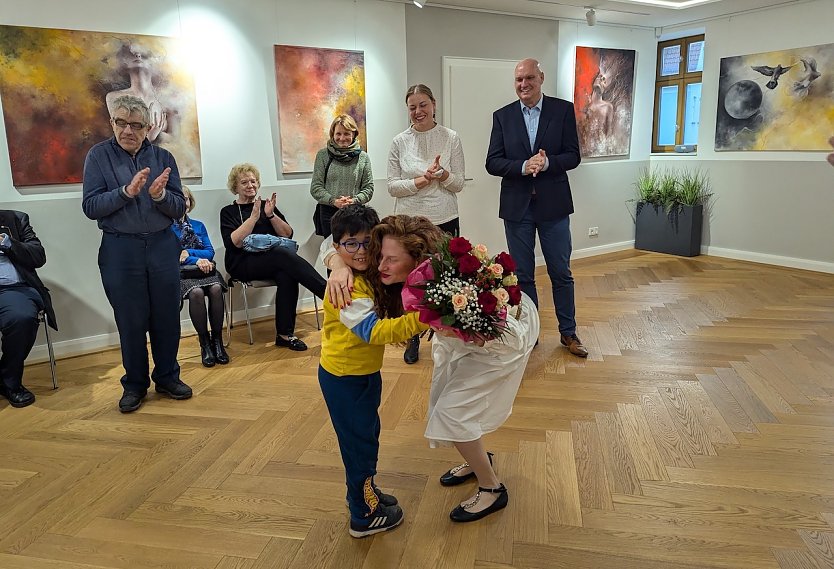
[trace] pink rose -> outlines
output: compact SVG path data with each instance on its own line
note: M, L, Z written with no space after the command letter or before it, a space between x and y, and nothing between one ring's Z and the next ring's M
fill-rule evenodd
M498 277L502 276L504 269L504 268L501 264L497 263L494 263L490 265L489 264L488 269L494 276Z
M452 296L451 300L455 313L465 308L468 302L466 296L462 294L456 294Z

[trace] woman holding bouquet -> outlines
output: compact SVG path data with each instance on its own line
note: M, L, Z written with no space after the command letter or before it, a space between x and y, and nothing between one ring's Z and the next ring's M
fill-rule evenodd
M472 247L467 240L455 237L441 253L449 257L455 251L455 268L470 263L473 276L490 270L495 278L481 279L500 283L504 292L479 291L485 296L477 301L477 291L469 291L471 309L486 303L498 317L492 319L492 328L478 335L440 326L431 349L435 364L430 395L426 435L432 447L454 445L466 462L447 471L440 479L441 484L452 487L477 477L479 488L475 495L464 501L450 513L451 520L461 522L475 521L505 507L508 502L508 492L493 470L491 456L483 449L482 436L498 429L508 418L528 360L539 333L538 313L529 297L520 292L513 271L515 267L509 255L501 254L491 261L484 246ZM384 218L372 231L369 247L370 267L366 276L373 284L377 312L380 317L391 318L404 314L403 299L408 300L408 309L420 309L424 302L412 287L436 280L432 265L423 261L438 252L437 244L427 239L428 232L419 230L427 224L426 218L397 215ZM348 285L343 266L326 259L325 264L334 271L330 281L332 290L340 290ZM426 316L425 321L434 319L428 310L422 310ZM499 301L507 304L502 311L498 306ZM400 285L407 282L406 291Z
M539 316L532 301L521 292L514 274L515 266L509 255L503 253L491 260L485 246L473 247L465 238L453 238L433 260L421 260L422 247L413 247L414 238L401 216L385 218L373 231L369 251L371 258L379 258L378 277L371 269L370 277L381 289L377 294L381 316L396 316L404 309L421 311L421 321L432 323L438 333L432 345L434 367L425 435L433 447L454 445L466 462L447 471L440 479L441 485L454 486L476 477L479 490L450 513L450 519L459 522L475 521L506 507L509 495L492 467L492 455L485 450L481 437L498 429L508 418L531 352L539 333ZM399 298L387 298L383 290L404 280L406 285ZM437 312L437 298L446 293L450 310L443 314ZM440 323L456 314L453 328ZM453 294L449 289L456 282L463 286ZM436 303L427 302L430 295Z

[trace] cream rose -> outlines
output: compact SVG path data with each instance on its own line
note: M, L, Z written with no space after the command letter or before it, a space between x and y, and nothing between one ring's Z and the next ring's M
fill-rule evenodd
M492 263L494 264L489 265L488 269L494 276L499 277L503 275L503 266L497 263Z
M510 274L503 278L502 283L505 286L513 286L518 284L518 279L516 275L514 274Z
M452 296L451 301L455 312L458 312L467 306L467 297L463 294L456 294Z
M485 244L478 244L472 249L472 254L482 262L488 259L489 256L488 249Z
M509 294L506 289L502 288L497 289L493 291L493 295L495 296L498 301L500 305L506 305L509 300Z

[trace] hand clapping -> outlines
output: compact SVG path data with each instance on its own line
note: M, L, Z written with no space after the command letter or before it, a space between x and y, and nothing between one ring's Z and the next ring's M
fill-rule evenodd
M434 161L431 165L427 170L424 176L429 181L441 178L445 172L440 164L440 160L441 156L437 155Z
M348 205L352 205L352 204L356 203L353 197L349 196L341 196L333 201L333 205L338 208L342 208Z
M267 218L271 218L274 214L277 198L277 194L274 192L269 199L266 200L264 209L264 213Z
M249 219L257 222L260 216L261 210L261 198L258 196L256 196L253 203L253 208Z
M544 169L547 162L546 154L544 150L540 149L538 153L532 156L527 162L526 169L528 174L530 174L534 177Z

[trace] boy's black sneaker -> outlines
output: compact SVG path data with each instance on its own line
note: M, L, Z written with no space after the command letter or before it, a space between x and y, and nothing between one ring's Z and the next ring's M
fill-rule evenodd
M373 488L376 495L378 499L380 504L384 506L393 506L398 505L398 499L393 495L384 493L380 488L375 485L374 484ZM346 507L350 508L349 507L349 501L346 496Z
M403 511L398 505L390 506L385 506L380 504L370 516L360 522L355 521L351 518L349 531L350 535L355 538L363 538L375 534L391 530L401 524L403 520Z

